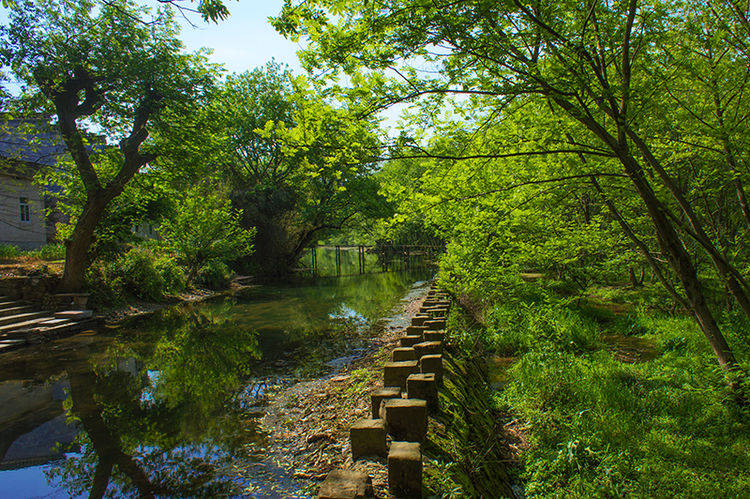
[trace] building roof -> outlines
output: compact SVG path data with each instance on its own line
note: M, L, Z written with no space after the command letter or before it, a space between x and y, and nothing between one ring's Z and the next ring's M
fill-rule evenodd
M58 131L46 117L11 119L0 122L0 158L7 160L16 167L10 173L32 176L40 166L54 166L59 158L66 153L67 149Z

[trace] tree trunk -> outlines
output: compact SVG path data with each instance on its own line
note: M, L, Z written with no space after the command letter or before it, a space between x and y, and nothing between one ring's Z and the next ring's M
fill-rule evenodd
M66 240L66 254L64 271L60 287L63 292L77 292L83 287L85 272L88 266L88 251L93 239L94 232L105 211L107 204L106 198L101 194L97 194L88 199L74 229L70 239Z

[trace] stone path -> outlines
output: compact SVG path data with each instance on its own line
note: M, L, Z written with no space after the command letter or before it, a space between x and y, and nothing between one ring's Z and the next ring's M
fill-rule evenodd
M388 494L397 497L422 497L422 453L421 446L425 439L429 420L429 412L439 410L437 393L442 381L442 364L443 342L450 301L447 295L433 286L416 315L412 317L410 326L406 327L400 340L400 346L392 351L392 361L383 366L383 386L370 393L371 413L369 417L358 420L351 426L350 437L352 456L356 465L360 460L387 461ZM366 473L350 469L338 469L330 472L318 491L318 497L326 499L354 499L374 496L372 477Z

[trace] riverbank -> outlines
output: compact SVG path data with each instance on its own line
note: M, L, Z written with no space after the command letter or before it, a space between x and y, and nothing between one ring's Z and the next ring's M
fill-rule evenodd
M480 363L490 375L493 389L470 398L486 400L487 410L512 426L497 429L498 438L491 443L475 441L468 447L480 455L499 441L509 442L518 465L512 475L524 495L589 497L594 496L658 497L675 494L687 497L746 497L750 488L750 429L747 408L738 405L699 328L689 316L638 305L637 294L613 291L605 298L571 300L544 294L534 287L523 293L510 294L501 301L450 318L456 355ZM472 454L462 451L435 481L444 495L452 490L471 496L488 481L480 475L472 478L465 470L482 471L459 458ZM721 324L742 357L747 359L746 323L738 314L726 313ZM519 442L509 441L516 432Z
M280 483L274 491L280 494L299 494L314 495L318 487L329 471L342 467L362 471L373 477L373 485L378 496L385 496L387 489L387 471L384 460L360 460L353 462L349 445L349 430L353 422L370 414L369 393L381 383L383 365L389 359L412 315L417 312L428 291L428 284L411 289L389 317L383 319L371 327L369 342L372 348L354 357L343 357L333 361L340 361L341 367L331 374L321 378L296 383L269 395L267 407L258 427L266 436L261 445L250 449L248 462L240 466L242 474L253 475L259 471L252 457L259 452L288 475L288 480L280 479L278 469L275 478ZM258 491L268 491L265 487L258 486Z

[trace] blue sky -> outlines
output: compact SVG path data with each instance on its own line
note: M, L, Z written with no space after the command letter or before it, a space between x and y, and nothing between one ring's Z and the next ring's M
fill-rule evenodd
M278 34L268 22L268 17L278 14L282 6L282 0L226 0L231 14L229 18L216 24L203 22L198 18L193 20L198 27L194 28L183 22L182 40L190 51L205 47L213 49L212 62L223 63L230 72L241 72L264 64L272 58L281 63L286 63L298 73L302 71L298 62L296 53L301 47Z

